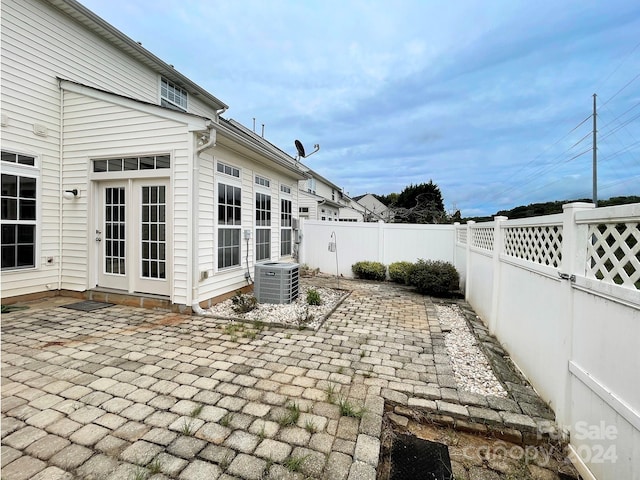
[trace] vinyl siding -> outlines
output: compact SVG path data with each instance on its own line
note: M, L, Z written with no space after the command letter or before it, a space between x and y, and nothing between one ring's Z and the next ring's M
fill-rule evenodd
M272 202L271 241L271 261L279 261L280 237L280 183L291 186L292 194L286 197L292 201L292 214L296 218L298 205L296 191L297 180L268 170L263 166L256 163L221 145L218 145L208 151L207 155L201 155L199 175L200 179L200 197L198 271L208 271L209 278L199 283L199 302L231 292L247 285L244 275L247 269L247 244L241 234L241 266L217 271L217 215L216 206L218 182L231 183L228 176L217 173L214 162L220 161L239 168L241 172L242 204L242 220L241 231L248 229L252 232L248 248L248 258L250 274L254 276L255 218L255 191L265 191L264 187L256 189L254 178L256 174L269 179ZM286 261L291 257L285 257Z
M173 175L173 248L172 265L173 273L172 300L176 303L187 303L187 267L189 258L187 213L190 201L189 175L192 135L185 124L70 92L65 92L64 105L64 168L65 188L79 187L83 193L92 191L91 177L91 159L108 157L133 156L155 153L170 153L172 157L172 170L165 173ZM63 201L63 265L62 288L74 290L84 290L90 277L90 266L96 259L90 250L94 244L92 230L95 226L86 220L93 218L95 212L89 211L95 203L90 192L73 201Z

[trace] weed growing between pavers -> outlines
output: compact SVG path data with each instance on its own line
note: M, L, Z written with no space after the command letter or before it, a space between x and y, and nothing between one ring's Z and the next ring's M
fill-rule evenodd
M192 422L188 421L185 421L180 430L180 433L185 436L191 436L195 433Z
M284 462L284 466L291 472L299 472L304 462L310 455L306 455L301 457L293 456L287 458Z
M296 402L288 404L286 408L288 412L278 419L278 423L282 426L292 426L296 424L299 418L300 414L300 409Z
M340 410L341 415L354 418L361 419L366 412L365 406L357 407L344 397L339 397L337 403Z
M233 419L234 415L230 412L228 412L221 418L219 422L221 426L226 427L228 427Z

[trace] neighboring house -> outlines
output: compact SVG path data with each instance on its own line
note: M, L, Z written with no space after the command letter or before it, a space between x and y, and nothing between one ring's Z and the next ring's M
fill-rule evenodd
M306 167L302 167L307 169L309 178L299 181L299 217L301 218L325 221L338 221L340 217L341 209L347 206L348 202L346 198L342 193L342 189L316 172Z
M363 222L365 218L365 209L359 204L354 200L347 195L343 195L346 202L346 206L341 207L339 217L339 222Z
M354 197L355 201L364 208L364 215L365 221L369 222L382 220L388 222L392 220L392 213L390 209L371 194L366 194L360 196Z
M219 118L228 106L74 0L2 0L1 130L2 136L2 303L64 291L79 292L91 299L97 293L140 299L140 305L150 298L175 306L181 310L196 309L247 285L256 261L291 261L294 249L293 220L299 208L297 183L307 177L292 157L264 143L234 122Z

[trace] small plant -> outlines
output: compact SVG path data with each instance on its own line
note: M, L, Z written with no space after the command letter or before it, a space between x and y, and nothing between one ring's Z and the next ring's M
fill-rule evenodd
M232 459L233 461L234 454L230 452L229 451L222 459L219 464L220 468L224 471L228 468L231 463Z
M305 328L309 323L313 321L314 317L314 315L313 314L309 312L309 305L307 305L306 308L298 313L297 321L298 325L298 329L301 330Z
M327 396L327 400L328 402L333 404L335 400L335 396L337 391L337 389L336 385L330 382L329 382L325 390Z
M308 419L305 423L305 430L312 434L316 433L318 430L316 426L313 422L312 420Z
M249 338L247 339L254 340L257 336L257 332L253 330L251 330L246 332L245 331L244 337Z
M263 469L262 475L261 478L264 479L268 478L269 474L271 468L274 463L274 460L270 457L266 458L266 463Z
M198 417L202 411L203 407L203 405L201 404L199 404L195 406L190 415L193 418Z
M226 427L228 427L233 419L234 415L232 414L234 413L228 412L220 419L220 425Z
M262 440L266 437L266 429L264 423L258 433L258 437Z
M288 413L284 414L277 422L282 426L288 426L295 425L299 419L300 413L300 408L296 403L292 403L286 406Z
M405 284L409 284L409 276L411 272L413 265L411 262L403 261L399 261L390 264L388 268L388 272L390 280L397 283Z
M138 467L134 473L132 479L135 480L146 480L148 474L147 470L140 467Z
M253 310L257 307L258 302L256 297L252 295L243 294L238 290L231 299L232 301L232 308L235 312L240 314L249 312Z
M194 432L193 426L192 422L188 421L185 421L180 430L180 433L185 436L192 436Z
M297 472L301 469L302 465L309 456L310 455L306 455L302 457L291 456L287 458L284 462L284 466L291 472Z
M420 259L412 266L409 278L409 284L416 287L419 292L424 294L437 296L448 295L459 289L459 275L456 269L451 263L442 261L433 261Z
M340 397L338 400L338 404L340 411L341 415L344 416L356 418L361 419L365 412L365 407L356 408L356 406L352 404L344 397Z
M147 467L151 475L154 475L162 472L162 464L159 459L159 458L156 457L152 462L147 465Z
M321 305L321 297L318 291L314 289L309 289L307 292L307 304L310 305L314 305L316 306Z
M366 354L364 350L363 349L360 353L360 358L363 358Z
M312 269L309 265L303 263L300 267L299 272L300 276L305 277L312 277L319 273L319 268Z
M343 374L344 372L344 367L340 366L337 371L338 374Z
M379 262L367 261L360 261L352 265L352 270L354 274L357 278L380 281L384 281L386 277L386 269L385 265Z

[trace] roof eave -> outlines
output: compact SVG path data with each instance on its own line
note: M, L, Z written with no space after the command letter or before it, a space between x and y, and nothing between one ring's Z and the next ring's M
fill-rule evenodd
M217 110L227 110L229 106L182 74L146 49L87 8L75 0L45 0L87 28L113 44L132 57L153 70L186 89L190 94L200 97L204 97L205 101L209 103Z

